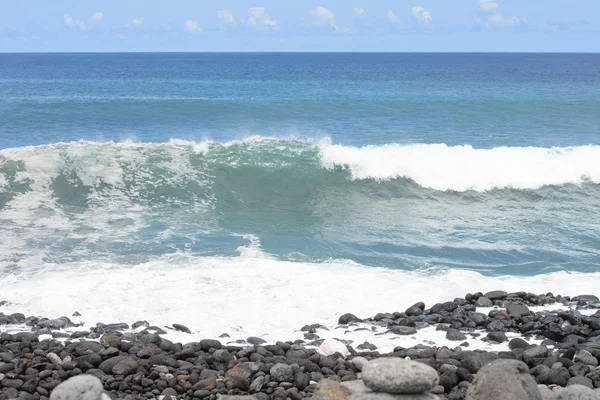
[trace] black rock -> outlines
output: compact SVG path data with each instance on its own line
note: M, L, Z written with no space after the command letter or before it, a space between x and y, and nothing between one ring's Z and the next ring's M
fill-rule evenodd
M450 328L446 333L446 338L447 340L456 341L462 341L467 339L467 336L461 332L456 329L455 329Z
M191 333L190 329L185 326L180 324L175 323L171 325L173 326L173 327L176 331L180 331L186 333Z
M246 339L247 342L254 345L257 345L266 343L267 342L263 339L259 337L251 336Z
M529 343L521 338L515 338L510 340L509 344L509 348L512 350L517 349L524 349L529 347L530 345Z
M567 386L576 385L582 385L592 389L594 388L593 383L591 379L584 376L576 376L571 378L567 381L566 387Z
M491 300L501 300L507 297L507 292L498 290L494 291L492 291L485 294L485 298L486 297Z
M493 303L489 298L485 297L479 297L475 303L475 306L478 307L492 307L493 305Z
M510 303L506 305L506 310L509 315L514 318L519 318L530 313L529 309L526 305L514 303Z
M503 332L490 332L487 336L487 338L493 341L500 343L504 342L508 340L506 334Z
M354 315L350 313L346 313L339 317L338 322L340 324L348 324L352 322L362 322L362 320Z
M204 339L199 342L199 343L201 350L207 352L212 348L213 349L221 349L222 345L219 341L210 339Z

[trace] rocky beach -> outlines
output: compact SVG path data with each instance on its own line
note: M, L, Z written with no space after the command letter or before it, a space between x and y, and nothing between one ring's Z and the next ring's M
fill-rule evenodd
M0 399L100 399L103 395L115 399L215 399L222 396L252 396L257 400L344 399L414 399L600 399L600 300L594 295L565 296L522 292L510 293L498 290L485 293L470 293L461 298L430 305L419 302L403 311L383 312L366 319L348 313L340 316L337 326L310 324L298 328L298 337L268 342L259 337L232 340L226 332L218 338L174 342L168 338L175 333L184 338L192 332L186 325L154 326L146 321L127 322L107 321L84 331L76 321L78 314L53 319L0 312ZM10 305L2 301L1 312ZM397 342L391 350L388 345Z

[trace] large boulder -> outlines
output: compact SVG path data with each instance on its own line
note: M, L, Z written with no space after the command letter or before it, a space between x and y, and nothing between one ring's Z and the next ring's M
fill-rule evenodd
M80 375L71 378L63 382L54 388L50 396L50 400L103 400L103 385L99 378L88 375Z
M466 396L467 400L542 400L541 394L534 379L529 373L529 368L522 361L503 359L499 359L483 367L477 374L472 384L469 388Z
M362 379L365 385L376 392L397 393L407 394L427 392L432 389L437 385L439 380L437 371L431 367L422 363L417 362L395 357L381 358L370 361L363 366L362 373Z

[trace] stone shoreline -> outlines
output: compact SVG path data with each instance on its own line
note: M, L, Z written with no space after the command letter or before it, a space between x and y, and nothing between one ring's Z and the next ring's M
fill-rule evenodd
M323 387L349 382L362 382L362 367L372 360L385 358L408 359L434 368L439 378L427 395L445 399L464 399L478 372L494 360L516 360L524 363L526 372L539 384L549 388L549 396L566 386L582 385L591 389L600 388L600 310L600 302L596 296L584 295L571 298L550 294L537 295L525 292L511 293L495 291L484 294L477 293L428 307L419 302L402 312L384 313L363 320L351 314L344 314L339 319L340 328L348 330L361 329L384 330L380 333L399 337L415 335L422 329L435 327L457 346L440 347L430 343L405 348L398 346L388 353L380 353L372 343L324 343L317 333L324 328L317 324L303 326L305 340L269 343L253 336L242 343L227 343L226 337L221 340L208 339L184 344L174 343L163 337L165 330L140 321L130 326L124 323L99 324L88 331L65 333L64 329L74 325L68 317L53 319L0 314L0 399L48 399L54 388L70 378L82 375L96 376L109 397L116 399L199 399L214 400L219 396L252 395L259 400L300 400L308 397L329 398ZM506 351L469 350L468 337L480 337L490 343L506 343ZM380 394L400 399L407 395L345 390L341 396L361 396L374 399ZM564 306L564 310L531 312L530 307L557 304ZM24 325L31 331L8 334L2 327ZM182 332L190 332L186 326L173 324L172 328ZM495 307L486 313L478 312L478 308ZM508 340L507 334L517 334L522 337ZM339 353L327 354L335 349Z

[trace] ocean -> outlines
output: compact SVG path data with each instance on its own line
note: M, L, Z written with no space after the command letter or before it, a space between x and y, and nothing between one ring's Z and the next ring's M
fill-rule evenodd
M365 316L402 310L417 301L433 302L491 289L599 295L600 280L600 54L220 54L134 53L130 54L0 54L0 300L10 301L10 310L52 317L80 312L90 323L147 320L156 324L185 323L201 335L287 335L307 323L335 321L345 311Z

